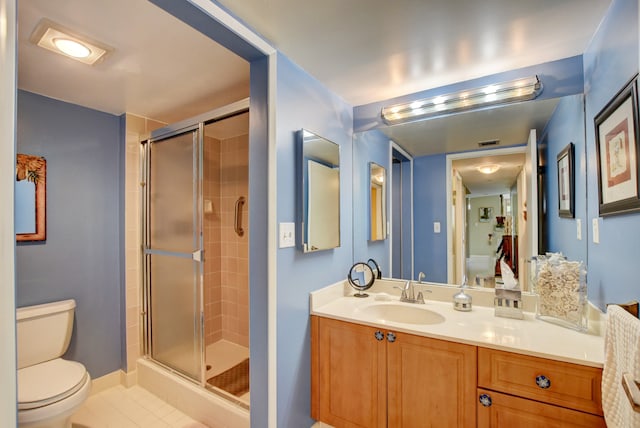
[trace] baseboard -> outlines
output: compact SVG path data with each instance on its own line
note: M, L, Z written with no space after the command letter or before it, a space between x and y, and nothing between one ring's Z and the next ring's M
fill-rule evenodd
M119 370L112 372L98 378L92 379L92 384L91 395L97 394L111 388L121 385L127 388L129 388L137 384L137 373L135 370L127 373L122 370Z
M99 377L92 380L91 395L97 394L103 391L121 384L121 376L122 370L118 370Z
M127 372L125 372L121 370L120 373L120 383L127 388L129 388L137 384L137 372L138 371L134 370Z

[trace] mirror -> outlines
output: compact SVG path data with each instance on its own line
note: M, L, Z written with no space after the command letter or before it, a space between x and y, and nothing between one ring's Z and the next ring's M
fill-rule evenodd
M340 150L339 145L304 129L298 132L298 158L299 178L298 182L301 187L299 194L298 223L300 228L298 235L301 239L298 244L305 253L335 248L340 246Z
M493 255L482 259L483 265L477 268L490 272L507 225L501 225L499 217L507 217L506 206L502 209L498 203L486 222L480 222L479 208L489 208L489 204L478 205L472 212L465 210L468 218L453 219L454 210L446 207L453 202L447 192L457 191L457 204L467 205L467 193L475 196L498 195L511 195L512 235L525 224L524 217L539 224L539 247L547 251L562 252L571 260L587 260L586 171L584 104L582 93L558 98L538 100L398 125L382 127L355 133L354 141L367 141L369 133L383 133L390 140L413 155L413 182L412 191L413 235L412 274L409 268L403 276L393 271L393 278L416 279L419 272L425 272L427 282L446 283L461 283L449 279L450 263L454 257L459 257L459 264L466 264L469 255L467 247L468 222L478 223L478 228L487 228L482 242ZM485 156L489 147L519 148L523 154L531 129L537 130L538 164L545 173L536 177L523 173L519 189L515 178L507 189L493 192L486 190L470 191L470 184L461 178L458 188L447 186L447 155L465 152L477 152L466 161L475 172L480 165L493 162ZM557 185L556 156L570 141L575 143L576 181L576 218L582 221L582 240L576 238L576 220L561 218L557 211ZM527 180L537 182L539 209L527 210L525 191ZM450 249L449 234L461 241L461 251L455 255ZM354 260L366 259L368 254L361 251L354 232ZM479 173L482 177L475 185L489 185L493 178ZM497 140L497 145L479 149L478 143L490 143ZM389 189L389 198L394 199L395 182ZM521 172L525 161L520 159L518 168ZM392 217L390 227L394 230L395 216ZM354 170L354 178L363 173ZM380 259L381 265L389 262L384 259ZM354 163L354 169L363 165ZM435 232L440 224L443 230ZM518 266L523 272L527 266ZM512 241L513 248L520 244ZM471 276L468 282L473 285Z
M369 162L369 185L370 189L369 196L369 221L370 225L369 232L369 241L385 240L387 236L387 223L386 208L387 204L386 197L386 185L387 181L385 168L373 162Z
M353 296L356 297L363 298L368 297L368 294L362 292L370 289L376 279L376 275L370 265L362 262L358 262L353 265L350 270L347 277L349 284L358 292Z
M17 241L44 241L46 237L46 160L42 157L33 155L17 154L16 167L15 198L15 232Z

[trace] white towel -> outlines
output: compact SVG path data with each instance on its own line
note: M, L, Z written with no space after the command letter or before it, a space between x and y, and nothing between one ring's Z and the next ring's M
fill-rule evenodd
M609 428L640 428L640 413L634 412L624 391L621 380L623 373L630 373L635 380L640 380L640 320L617 305L609 305L607 310L608 318L605 336L605 358L602 382L602 401L605 420Z

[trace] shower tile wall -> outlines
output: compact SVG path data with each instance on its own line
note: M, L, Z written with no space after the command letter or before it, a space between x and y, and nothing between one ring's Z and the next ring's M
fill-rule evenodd
M126 371L135 370L137 360L140 355L140 330L139 313L141 267L140 262L140 183L140 141L146 139L152 131L162 127L167 124L126 113L126 136L125 143L126 147L125 166L125 216L126 286L126 348L127 352Z
M209 345L222 339L247 347L249 343L248 249L248 134L219 141L211 138L205 139L204 196L205 201L211 201L211 210L207 209L209 203L205 202L205 282L204 286L205 306L205 344ZM246 202L243 208L242 225L245 233L241 238L234 231L235 203L240 196L245 196Z

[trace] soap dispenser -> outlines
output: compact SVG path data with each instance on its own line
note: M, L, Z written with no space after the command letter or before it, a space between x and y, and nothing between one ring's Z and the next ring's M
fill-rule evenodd
M462 311L472 311L472 296L465 294L465 289L468 285L467 283L466 274L463 278L463 283L460 289L460 292L456 293L453 297L453 306L455 310Z

